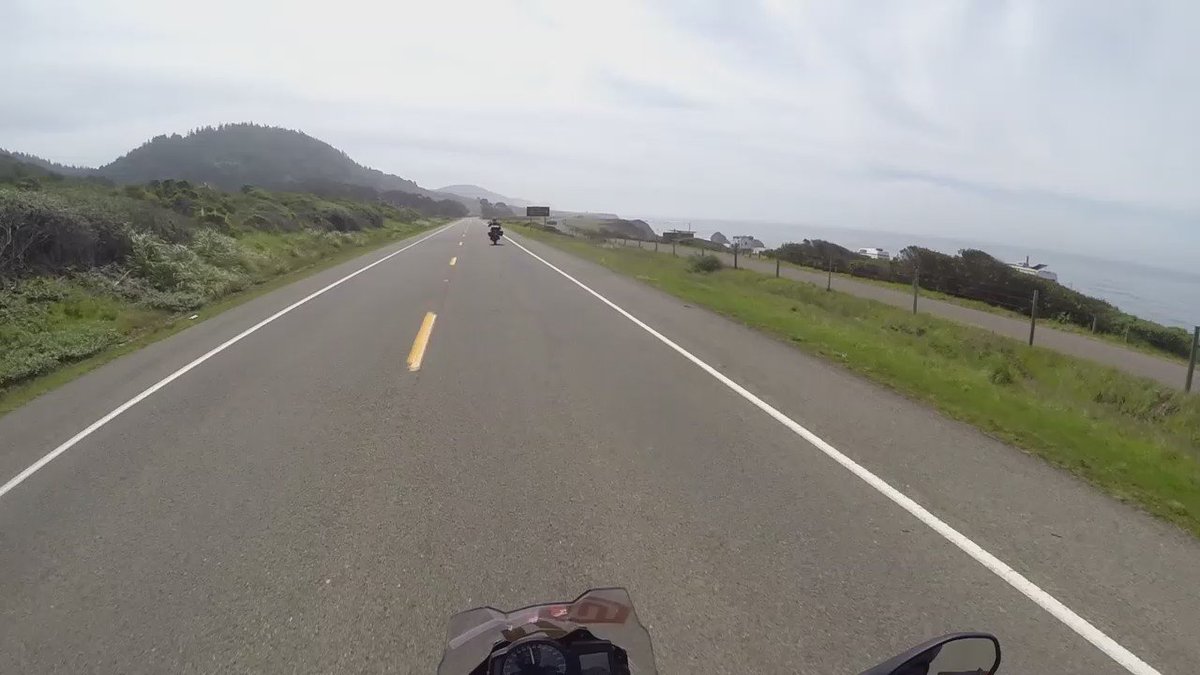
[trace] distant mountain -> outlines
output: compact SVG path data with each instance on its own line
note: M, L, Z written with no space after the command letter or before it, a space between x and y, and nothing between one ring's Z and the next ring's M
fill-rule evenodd
M5 156L14 161L42 169L47 172L54 173L65 176L73 176L78 177L94 175L97 171L93 168L64 165L25 153L0 149L0 156Z
M436 189L435 192L452 195L475 200L486 200L492 203L503 203L511 207L524 207L534 204L521 198L511 198L488 190L479 186L466 184L452 185Z
M53 172L45 168L42 164L29 161L25 159L26 155L0 150L0 182L14 182L28 178L42 179L54 176Z
M181 179L229 190L236 190L247 184L274 190L337 192L340 186L371 189L380 192L398 192L421 196L436 202L450 200L477 212L478 204L472 199L452 197L420 187L415 182L358 164L344 152L299 131L253 124L228 124L194 130L186 135L160 135L97 170L98 174L117 183L143 183L158 179Z

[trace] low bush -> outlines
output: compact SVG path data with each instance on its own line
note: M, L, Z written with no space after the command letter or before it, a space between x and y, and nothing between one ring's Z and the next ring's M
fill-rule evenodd
M848 271L851 275L859 277L881 280L890 280L891 276L886 263L880 264L875 261L863 260L854 260L849 263L848 267Z
M121 335L110 324L116 315L112 301L90 296L80 287L62 279L35 279L0 293L0 343L5 346L0 352L0 387L48 372L62 363L90 356L118 342Z
M710 254L697 254L692 256L689 265L689 269L694 272L705 273L711 273L719 270L724 266L721 260L717 256Z

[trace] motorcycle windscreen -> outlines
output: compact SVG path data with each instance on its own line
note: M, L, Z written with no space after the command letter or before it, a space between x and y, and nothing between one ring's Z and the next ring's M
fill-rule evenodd
M447 645L438 669L438 675L466 675L486 661L497 643L514 641L528 635L540 633L556 639L582 627L597 638L606 640L624 649L627 653L631 672L637 675L656 675L649 633L639 622L627 591L622 588L590 589L571 603L553 603L531 606L506 613L490 607L477 608L457 614L450 619L447 634Z

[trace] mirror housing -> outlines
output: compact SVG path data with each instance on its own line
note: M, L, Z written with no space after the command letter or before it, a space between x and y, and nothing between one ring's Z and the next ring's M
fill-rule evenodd
M880 664L865 671L859 675L994 675L998 669L1001 658L1000 646L997 637L987 633L965 632L945 635L912 648Z

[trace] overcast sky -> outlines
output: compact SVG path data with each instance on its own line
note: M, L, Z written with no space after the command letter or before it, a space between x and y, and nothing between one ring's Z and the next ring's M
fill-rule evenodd
M101 165L156 134L223 122L249 120L300 129L340 147L362 162L432 187L464 182L566 208L616 211L624 215L752 219L913 232L1185 263L1200 256L1200 2L931 0L665 2L520 0L468 2L206 0L201 4L148 0L1 0L0 5L0 145L70 163Z

